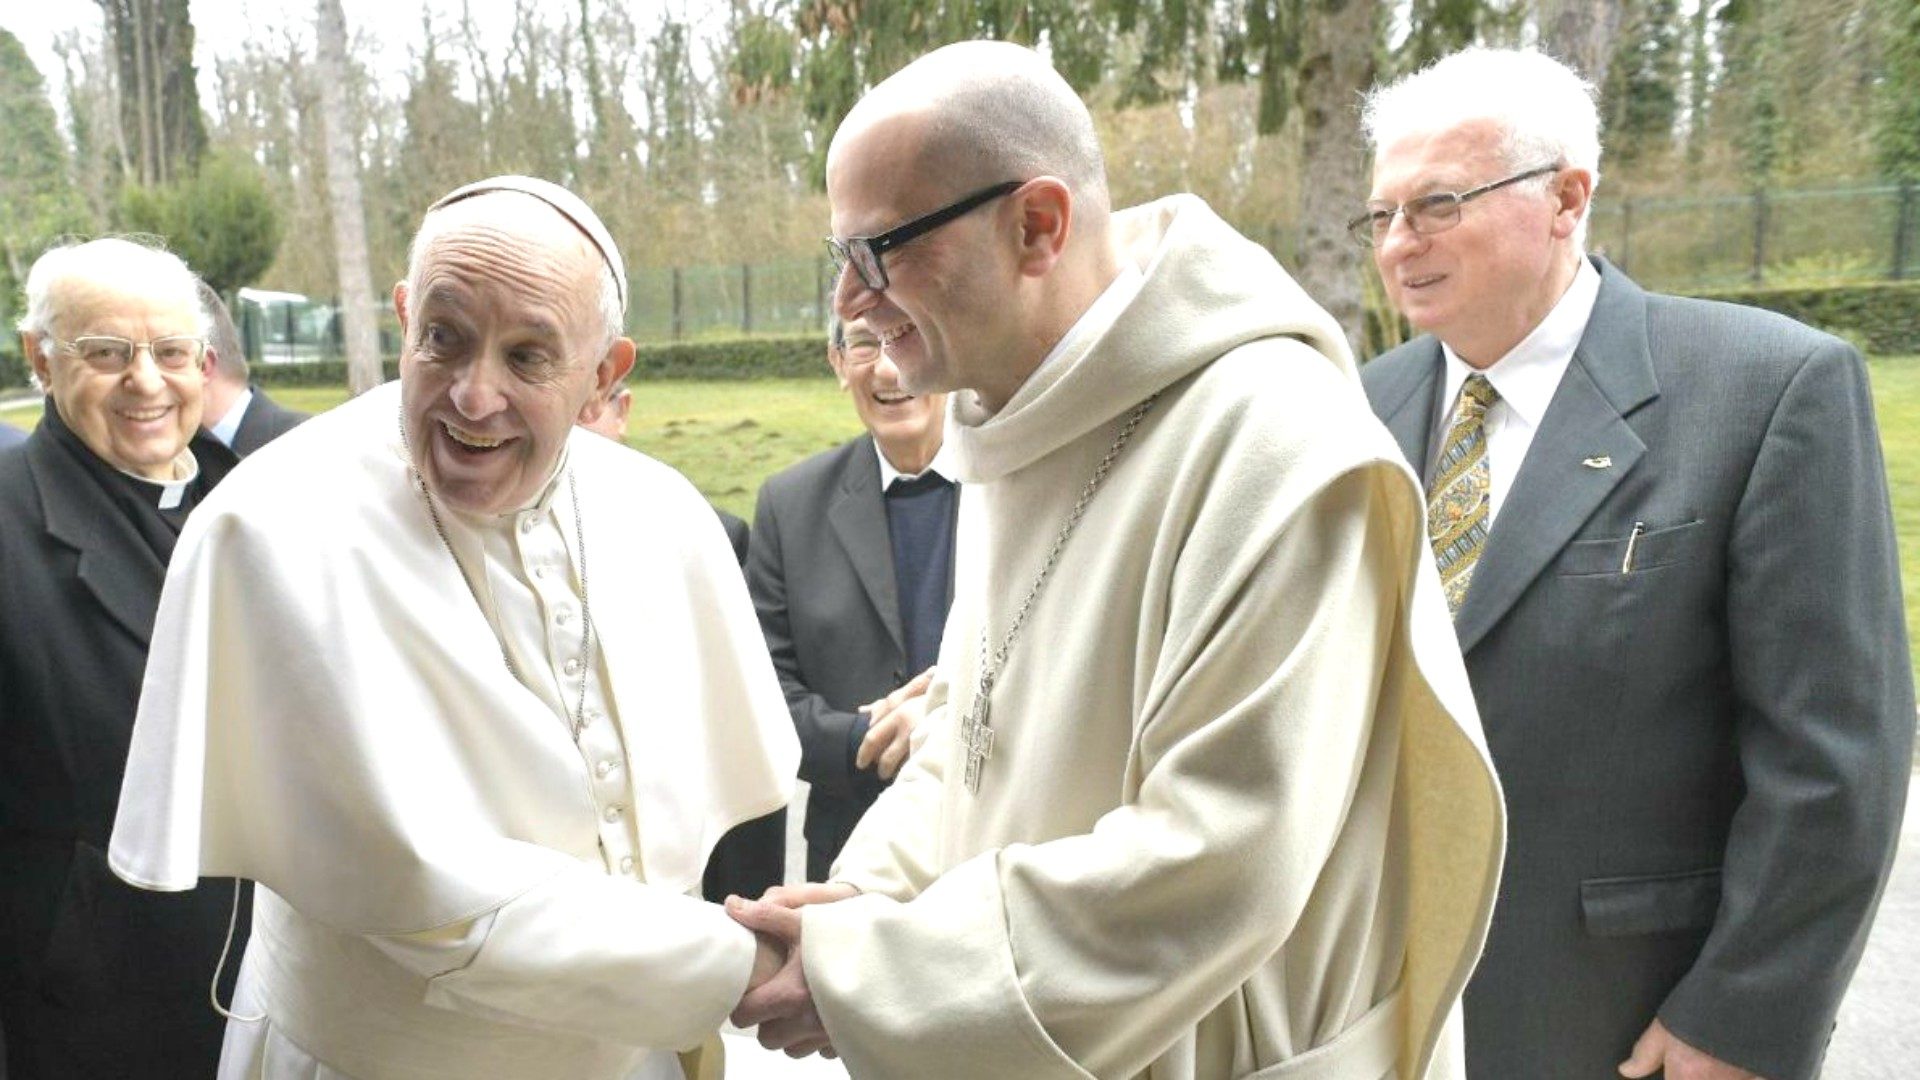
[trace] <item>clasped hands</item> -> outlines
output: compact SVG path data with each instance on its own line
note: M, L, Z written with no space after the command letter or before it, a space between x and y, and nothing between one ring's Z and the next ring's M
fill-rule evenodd
M829 1058L837 1057L813 1001L802 961L800 906L843 900L858 892L849 884L812 884L774 887L756 902L730 895L724 904L729 916L755 934L756 955L747 990L730 1018L740 1028L758 1027L758 1040L764 1048L780 1050L795 1058L818 1052Z

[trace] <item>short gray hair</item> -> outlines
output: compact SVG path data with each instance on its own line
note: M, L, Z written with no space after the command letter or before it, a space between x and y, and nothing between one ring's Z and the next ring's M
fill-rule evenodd
M1589 171L1597 188L1601 150L1594 87L1571 68L1537 50L1473 47L1456 52L1392 83L1377 87L1366 96L1361 122L1374 153L1410 135L1442 132L1472 121L1492 121L1504 134L1501 156L1507 168L1519 170L1550 163ZM1587 221L1583 220L1574 238L1576 247L1584 252ZM1529 183L1538 191L1550 180L1544 177Z
M200 305L208 320L207 343L215 358L215 366L221 377L240 384L246 384L250 377L249 363L239 334L226 304L214 289L201 280L197 290Z
M611 266L603 256L597 259L599 266L599 293L596 306L604 329L598 352L603 353L625 333L625 311L621 296L621 288ZM424 254L441 232L435 223L442 211L430 209L409 244L406 277L409 288L409 306L417 303L417 284Z
M141 238L109 235L92 240L61 243L47 250L30 266L25 285L26 310L16 324L19 332L43 342L53 337L59 313L55 294L65 284L81 281L164 302L175 302L194 313L196 335L205 338L211 323L198 298L199 280L177 255Z

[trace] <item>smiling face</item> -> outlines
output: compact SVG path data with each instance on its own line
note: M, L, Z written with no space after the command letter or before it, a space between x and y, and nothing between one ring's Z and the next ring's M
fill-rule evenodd
M913 395L901 385L900 368L882 349L878 335L862 320L855 320L844 326L844 345L830 351L831 362L841 387L849 392L858 415L894 468L907 473L918 473L930 463L942 442L946 394Z
M992 383L1008 356L1022 353L1016 269L1011 245L996 242L1008 233L1010 200L996 200L882 255L889 282L885 291L870 290L850 267L840 278L834 298L837 311L846 322L863 321L877 337L896 370L898 385L913 395L927 395ZM943 172L920 167L925 116L910 112L837 135L827 173L833 235L841 237L877 235L945 205L968 193L961 181Z
M132 363L122 372L102 372L58 343L90 335L111 335L142 343L173 335L198 336L201 330L198 314L185 298L146 296L78 278L65 279L54 286L53 342L26 335L29 361L64 422L96 456L123 471L161 482L174 479L173 463L198 429L208 377L205 358L178 371L160 368L147 348L136 348Z
M613 384L632 363L632 344L623 337L604 349L605 328L597 307L601 269L598 253L570 223L534 199L509 193L471 198L442 210L410 281L396 286L394 298L406 341L401 366L403 408L410 454L428 488L452 508L474 515L506 514L532 501L550 480L573 424L597 420Z
M1443 232L1416 235L1399 215L1374 253L1376 264L1391 301L1416 329L1437 335L1470 364L1485 367L1497 361L1547 315L1572 279L1580 255L1571 240L1585 206L1591 178L1577 169L1546 177L1547 191L1528 181L1479 196L1461 206L1460 221ZM1395 204L1441 191L1462 192L1545 162L1529 162L1517 167L1502 156L1502 132L1492 121L1469 121L1437 133L1412 133L1382 148L1377 157L1371 199Z

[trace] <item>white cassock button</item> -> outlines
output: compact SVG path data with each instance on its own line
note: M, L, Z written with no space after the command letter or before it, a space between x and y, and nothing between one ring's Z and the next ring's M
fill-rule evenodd
M611 805L606 808L604 812L604 819L610 823L616 822L620 819L622 812L622 807L615 805Z
M635 863L634 859L630 856L621 857L619 864L619 869L622 874L631 874L633 870Z
M523 534L529 534L534 530L536 523L534 517L530 515L522 519L521 524L521 530Z
M570 676L579 674L581 664L579 658L569 658L563 666L566 674Z
M596 767L596 772L599 778L604 779L610 776L617 766L615 762L610 759L599 761Z
M571 616L570 609L562 608L556 612L555 620L558 625L565 626L569 623Z
M536 566L533 570L533 576L537 579L544 579L547 572L545 566Z

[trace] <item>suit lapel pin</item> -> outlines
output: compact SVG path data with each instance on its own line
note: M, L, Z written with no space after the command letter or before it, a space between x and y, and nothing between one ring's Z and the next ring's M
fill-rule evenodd
M1586 457L1582 462L1583 466L1593 469L1606 469L1612 466L1611 456L1606 455Z

